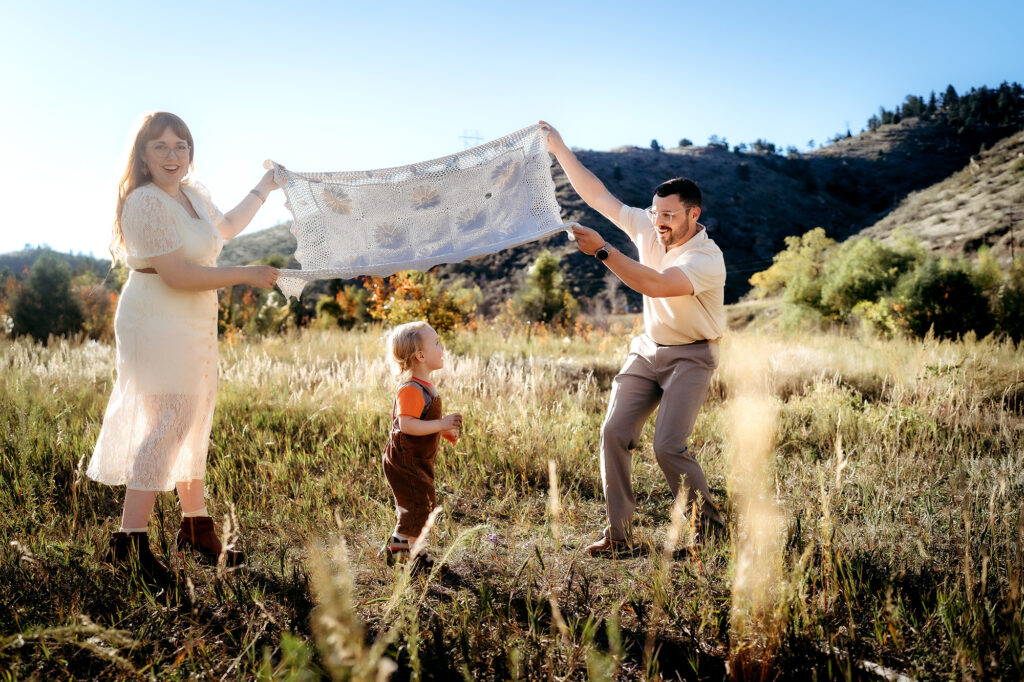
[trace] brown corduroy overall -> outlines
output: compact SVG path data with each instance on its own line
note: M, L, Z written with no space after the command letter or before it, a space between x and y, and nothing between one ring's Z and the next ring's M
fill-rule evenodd
M436 433L422 436L415 436L403 433L398 427L397 402L393 408L391 432L383 453L383 467L385 477L394 495L398 522L397 532L406 537L418 537L429 515L436 505L436 496L434 482L434 465L440 434ZM440 396L430 394L431 399L426 405L419 419L424 420L441 419L442 403ZM428 389L415 382L411 382L425 392L429 393Z

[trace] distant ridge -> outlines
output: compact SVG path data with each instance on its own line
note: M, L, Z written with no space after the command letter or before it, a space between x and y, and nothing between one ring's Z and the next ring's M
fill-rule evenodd
M704 209L701 221L724 252L728 269L727 301L735 301L749 289L748 276L768 266L776 253L784 247L784 238L820 226L839 241L876 223L912 192L929 186L962 169L982 142L992 144L984 134L964 135L944 122L913 117L841 140L808 154L737 153L719 148L691 146L660 151L628 146L610 152L576 151L581 161L607 185L611 192L632 206L649 206L654 187L665 179L683 175L695 179L704 191ZM606 289L606 271L559 235L468 262L438 267L442 275L467 277L482 286L488 306L495 307L514 294L528 266L543 247L563 254L566 276L577 295L594 299ZM228 241L220 261L225 264L246 263L271 253L293 254L296 243L285 224ZM616 247L635 253L623 234L579 198L556 163L553 167L556 190L564 218L595 227ZM627 292L635 304L640 300Z
M956 253L972 253L983 245L989 246L996 258L1005 261L1012 255L1021 256L1024 242L1024 132L1020 132L997 143L993 148L975 156L958 172L935 184L906 196L893 211L860 234L878 239L891 239L897 230L924 243L929 250ZM1016 224L1011 232L1011 217Z

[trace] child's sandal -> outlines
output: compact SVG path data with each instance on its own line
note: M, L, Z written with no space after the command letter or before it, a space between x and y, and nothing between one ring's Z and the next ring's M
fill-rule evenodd
M385 544L379 553L384 559L389 566L394 565L398 560L404 561L408 559L410 552L410 546L408 541L392 536Z

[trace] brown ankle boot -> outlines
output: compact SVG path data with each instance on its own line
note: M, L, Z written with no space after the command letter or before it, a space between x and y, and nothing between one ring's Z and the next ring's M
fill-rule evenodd
M105 560L120 569L136 566L143 576L150 581L159 584L166 584L170 582L170 573L167 568L152 552L149 545L148 532L135 532L129 533L118 531L111 536Z
M191 549L198 552L199 556L209 562L216 563L222 551L225 552L226 566L238 566L245 562L245 557L243 551L223 548L222 544L216 534L213 521L209 516L203 517L186 517L182 519L176 542L179 550Z

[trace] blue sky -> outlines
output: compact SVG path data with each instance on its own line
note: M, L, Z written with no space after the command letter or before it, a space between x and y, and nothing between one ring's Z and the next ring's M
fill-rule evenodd
M250 2L99 2L0 2L0 79L3 164L0 173L4 204L0 253L38 244L105 256L118 178L134 121L145 111L168 110L183 116L195 135L197 174L224 211L233 206L261 176L261 161L270 157L296 170L354 170L410 163L461 150L467 130L489 140L545 118L556 125L571 146L603 150L626 144L648 145L653 138L673 147L684 136L701 145L714 133L735 144L761 138L802 149L847 128L858 131L881 104L891 109L907 95L1024 80L1023 2L813 2L578 2L456 3ZM278 191L248 229L271 226L289 217Z

